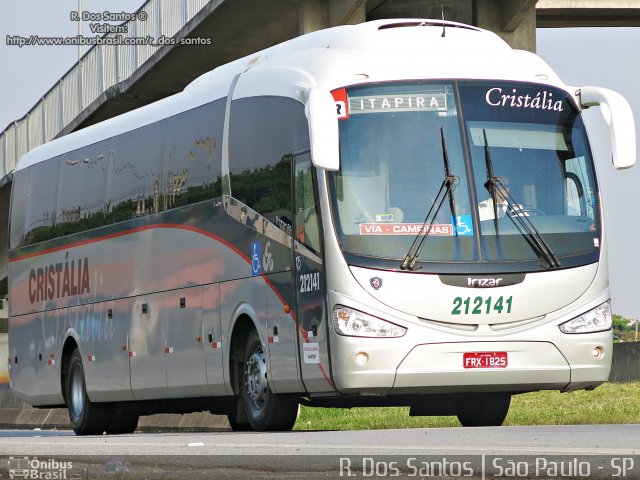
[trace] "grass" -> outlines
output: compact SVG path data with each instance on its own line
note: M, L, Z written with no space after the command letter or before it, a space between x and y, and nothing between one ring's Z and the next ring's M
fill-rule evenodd
M610 383L601 386L593 391L581 391L566 393L546 391L517 395L512 398L510 411L503 425L557 425L580 424L640 424L640 381L622 384ZM410 417L408 407L388 407L341 409L301 407L300 415L294 429L299 430L346 430L456 427L460 425L456 417Z

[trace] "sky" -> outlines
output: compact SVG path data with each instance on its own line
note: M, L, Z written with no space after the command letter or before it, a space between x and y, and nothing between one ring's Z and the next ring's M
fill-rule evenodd
M585 112L585 119L598 172L605 219L605 225L608 244L610 280L613 312L629 318L640 318L639 282L640 264L639 238L640 234L640 165L624 170L615 170L611 163L611 153L609 130L602 118L599 108L592 108ZM606 28L537 29L537 53L547 62L566 84L574 86L592 85L609 88L620 93L627 99L635 116L636 138L640 141L640 93L637 80L640 76L640 64L637 50L640 45L640 28Z
M8 46L6 36L75 36L78 32L78 22L71 20L71 12L76 11L81 1L83 10L94 12L135 12L144 0L0 0L0 123L0 130L25 114L78 59L78 47ZM566 84L578 87L588 85L606 87L617 91L627 98L636 117L636 132L640 123L640 91L637 80L640 76L640 63L637 50L640 45L640 28L573 28L569 29L539 29L537 33L537 52L559 75ZM597 108L591 108L585 115L598 170L605 213L606 232L609 249L609 264L613 311L628 318L640 318L640 306L637 276L640 272L640 254L637 250L640 236L640 165L628 170L616 171L611 164L611 154L608 129ZM85 36L89 30L88 21L82 26Z

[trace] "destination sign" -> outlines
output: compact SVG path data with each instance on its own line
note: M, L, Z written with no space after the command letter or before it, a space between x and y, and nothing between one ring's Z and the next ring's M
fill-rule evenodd
M424 235L428 234L438 236L453 236L453 226L450 224L428 224L426 225L414 223L364 223L360 225L360 235L412 235L414 236L419 234Z
M348 113L352 115L367 113L396 112L394 113L409 112L432 111L447 111L447 105L446 96L444 92L423 92L419 93L413 93L389 95L349 96L348 101L349 109Z

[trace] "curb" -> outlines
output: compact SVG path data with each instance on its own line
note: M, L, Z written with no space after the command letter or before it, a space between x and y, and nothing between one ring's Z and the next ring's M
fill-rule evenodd
M209 414L207 411L187 414L159 414L140 417L136 431L145 432L182 432L197 431L201 432L216 431L230 431L231 429L226 416ZM4 408L0 408L0 429L40 429L71 430L67 409Z

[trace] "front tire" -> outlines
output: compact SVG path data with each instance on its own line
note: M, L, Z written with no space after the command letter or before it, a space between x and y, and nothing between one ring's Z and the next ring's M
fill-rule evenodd
M76 435L101 435L107 428L111 419L113 411L112 405L104 403L92 403L87 396L86 389L85 375L81 356L78 349L75 349L71 355L66 377L66 398L71 424Z
M238 419L238 415L235 411L234 413L228 413L227 416L228 422L233 432L234 431L252 431L253 429L251 425L247 422L241 421ZM242 397L238 397L238 403L240 404L240 408L244 408L244 400Z
M268 378L265 353L257 331L252 330L248 337L245 350L242 373L242 389L240 401L245 410L248 423L254 431L287 431L292 429L297 417L298 407L298 396L292 395L276 394L272 392L268 382ZM244 425L240 424L235 426L239 431Z
M463 427L501 426L508 413L511 399L511 394L485 394L483 395L473 395L461 398L455 401L455 408L457 417Z

